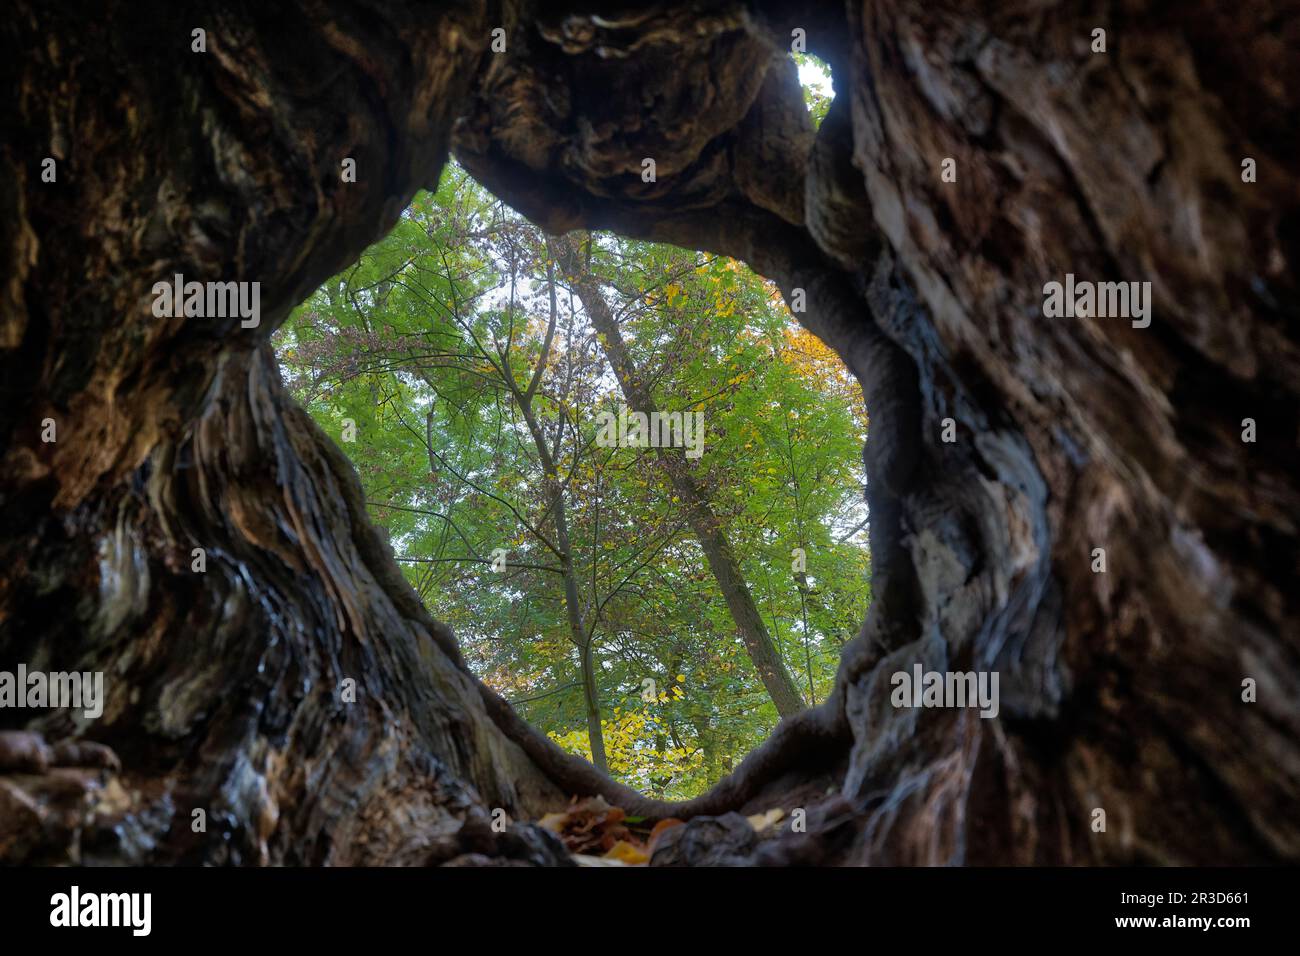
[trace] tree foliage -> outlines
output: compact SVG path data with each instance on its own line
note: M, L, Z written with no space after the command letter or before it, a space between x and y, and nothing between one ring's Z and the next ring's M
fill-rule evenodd
M564 747L589 757L599 748L611 773L651 794L681 798L699 793L770 732L777 718L673 488L649 447L602 447L596 417L624 405L600 338L548 253L547 238L451 165L436 192L419 194L393 231L301 305L275 338L284 377L298 399L353 459L373 518L386 531L406 575L434 616L452 625L475 672ZM786 666L808 705L825 699L842 645L858 629L870 594L860 451L868 423L860 389L832 352L792 320L775 288L737 261L675 248L593 234L584 245L587 265L617 317L622 337L661 410L703 413L704 454L691 465Z

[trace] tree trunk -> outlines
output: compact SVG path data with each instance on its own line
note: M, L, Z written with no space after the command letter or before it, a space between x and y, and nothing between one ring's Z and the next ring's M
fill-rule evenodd
M714 511L708 495L683 458L656 447L656 457L678 497L723 596L753 664L781 718L794 716L805 708L805 702L794 683L758 609L721 522ZM603 338L601 346L614 371L630 410L648 414L656 410L653 398L643 383L622 338L620 329L595 278L584 270L573 245L562 240L549 243L596 329Z
M593 764L603 772L608 772L608 762L604 744L598 687L596 683L592 644L589 640L580 648L582 679L587 724Z
M48 772L48 763L111 763L92 748L0 749L0 857L12 861L309 863L558 862L567 858L549 834L523 822L573 796L600 793L635 814L689 818L657 852L693 863L1231 863L1300 861L1300 586L1297 580L1300 186L1289 170L1297 149L1297 11L1254 4L976 4L946 0L865 0L836 5L668 3L623 22L550 7L404 4L223 5L198 17L165 5L107 2L95 13L21 0L0 26L5 115L0 164L0 663L106 674L103 716L0 710L3 726L112 746L122 769ZM675 807L643 799L553 746L468 673L447 630L429 619L366 518L351 466L282 390L265 339L294 305L392 225L417 188L436 182L454 127L457 157L494 192L552 232L603 228L742 258L808 306L799 319L838 351L863 384L873 425L867 449L874 601L859 639L847 645L831 698L791 719L708 795ZM1000 673L1000 715L891 706L891 676L914 666ZM1044 317L1044 285L1065 280L1152 282L1152 320ZM260 281L260 321L152 314L155 282ZM808 828L738 845L681 836L707 832L709 814L804 806ZM834 69L837 99L814 135L786 52L795 26ZM502 835L486 825L496 807L515 821ZM488 48L495 27L507 30L507 53ZM1094 28L1107 29L1107 52L1090 49ZM356 183L341 180L343 159L356 159Z
M558 316L553 276L550 276L548 325L538 363L525 390L518 389L507 366L506 382L524 418L538 454L551 503L550 507L564 583L565 604L571 639L579 653L586 719L593 764L603 773L609 770L604 746L598 688L596 682L593 644L595 633L594 621L590 625L584 619L568 526L566 492L557 464L533 409L532 398L545 373L556 328Z

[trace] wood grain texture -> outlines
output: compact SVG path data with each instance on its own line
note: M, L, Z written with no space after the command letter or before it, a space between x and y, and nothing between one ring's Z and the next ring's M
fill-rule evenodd
M657 853L657 863L1256 863L1300 860L1299 395L1296 269L1300 190L1293 172L1300 13L1293 3L866 1L846 4L645 3L593 16L544 4L226 3L183 17L166 5L19 3L0 28L0 88L7 92L0 166L0 665L106 671L106 712L89 725L57 713L27 727L55 743L84 737L113 747L122 767L0 768L0 799L24 825L0 827L0 858L11 861L399 864L565 861L561 846L527 821L577 795L600 794L638 814L690 818ZM736 256L809 302L800 320L837 350L864 386L873 427L867 449L875 602L825 704L790 719L713 792L679 807L650 802L559 751L465 670L449 631L427 617L364 513L351 465L283 391L265 340L291 307L389 228L416 190L434 183L449 150L486 186L551 232L597 228ZM999 671L1000 716L892 707L889 676L918 662L931 669ZM179 272L192 279L261 281L262 323L151 316L150 286ZM1151 281L1153 322L1043 317L1043 284L1070 274L1097 281ZM814 132L786 53L794 25L835 71L836 101ZM734 815L798 804L808 829L750 839ZM494 807L517 821L501 836L487 825ZM357 679L358 704L337 702L342 678ZM193 27L206 28L208 53L189 52ZM356 158L358 182L340 182L339 162ZM207 549L207 573L189 570L193 547ZM57 183L40 181L43 157L57 159ZM27 726L19 712L0 710L0 727ZM495 26L507 30L507 52L489 50ZM1244 677L1258 681L1258 702L1242 703ZM1091 831L1093 808L1107 810L1108 832ZM192 833L191 810L202 807L209 833ZM1107 53L1089 49L1094 28L1107 30ZM1258 442L1241 441L1242 418L1255 419ZM58 442L40 441L44 418L57 422ZM1242 182L1243 158L1257 161L1257 181ZM941 181L943 159L956 160L957 182ZM1096 547L1106 548L1107 573L1090 568Z

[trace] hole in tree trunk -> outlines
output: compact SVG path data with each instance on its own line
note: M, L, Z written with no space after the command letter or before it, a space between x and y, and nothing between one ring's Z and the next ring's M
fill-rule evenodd
M827 700L843 647L859 630L870 598L867 520L861 453L868 423L861 386L830 348L796 321L779 289L734 259L595 232L548 236L449 163L437 192L419 194L391 233L310 296L272 339L287 387L357 466L368 510L429 613L453 628L469 667L539 731L645 795L668 800L701 796L766 737L778 721ZM805 313L807 291L797 289L789 306Z
M598 796L648 829L676 816L654 863L1274 863L1300 860L1296 551L1300 420L1293 59L1283 37L1296 19L1198 4L1187 18L1132 4L1114 24L1094 7L919 3L641 5L625 15L546 6L313 3L235 5L197 32L182 4L117 4L96 23L54 4L22 0L0 30L8 108L0 178L0 862L264 864L571 863L551 815ZM788 482L776 449L799 449L841 476L855 461L783 433L833 418L743 415L760 373L825 396L835 377L804 381L779 322L720 343L717 320L666 319L703 295L705 278L646 282L664 298L616 316L653 413L705 404L704 456L595 445L617 473L556 473L561 482L610 482L578 501L571 531L594 554L598 594L617 566L666 536L681 578L709 564L693 530L670 538L672 465L726 475L759 451L775 474L707 490L797 697L818 696L706 791L721 766L681 772L692 743L651 737L659 758L611 779L531 727L479 675L505 690L536 723L583 737L572 635L601 624L600 716L647 713L634 681L723 707L708 680L755 671L661 655L639 675L628 622L729 630L733 611L687 587L703 618L660 599L655 617L589 601L528 603L556 554L485 503L468 538L479 555L499 533L507 585L474 592L493 613L475 616L438 571L393 558L455 557L451 525L395 508L463 505L470 480L515 506L558 546L517 400L485 390L498 335L522 361L511 381L527 397L557 288L554 366L528 398L554 424L622 395L599 340L580 353L564 337L598 324L568 297L590 264L591 295L616 309L641 294L611 262L639 242L647 255L725 276L731 259L772 280L865 390L871 591L865 620L827 683L832 647L867 595L833 587L855 569L817 565L835 505L811 496L835 482ZM410 317L331 343L330 358L395 359L384 374L412 395L357 399L380 372L336 384L322 428L282 384L269 340L294 309L382 238L392 255L452 153L464 170L555 239L518 270L523 306L504 308L497 281L464 307L491 337L437 372L447 397L417 396L409 349L440 349ZM362 314L417 300L377 269L355 292ZM360 482L335 437L355 400L358 446L400 427L412 440L367 443ZM27 675L84 676L80 707L33 692ZM802 90L803 46L835 70L834 99ZM807 535L808 587L796 595L775 574ZM508 428L521 458L495 466L483 421ZM659 359L677 342L716 352L697 372ZM416 593L420 587L466 636L472 663ZM619 491L630 505L597 521L588 504ZM309 349L301 316L285 329L282 350ZM592 394L561 408L557 381ZM417 291L459 314L438 283ZM370 522L382 495L391 542ZM644 583L675 600L686 581ZM419 489L393 485L429 465ZM713 760L748 746L720 741Z

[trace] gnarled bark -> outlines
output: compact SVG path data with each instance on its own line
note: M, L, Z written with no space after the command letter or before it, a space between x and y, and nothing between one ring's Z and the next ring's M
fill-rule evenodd
M59 711L33 723L51 741L88 737L118 751L120 776L65 767L0 775L0 799L29 823L0 837L5 859L377 863L563 859L551 837L521 822L498 836L485 823L495 807L523 821L575 794L601 793L635 812L696 817L662 848L663 862L1256 862L1300 859L1300 649L1297 645L1297 185L1286 164L1295 153L1296 11L1285 5L1046 4L863 0L845 5L643 3L596 17L521 4L440 10L407 3L220 6L195 22L166 5L109 4L93 19L24 0L0 28L8 111L0 155L0 328L1 662L106 671L108 706L92 725ZM802 320L841 354L868 396L874 604L826 703L791 720L709 795L677 808L645 800L554 748L465 670L450 634L427 617L367 520L347 461L281 391L264 339L290 308L391 224L417 187L434 182L451 138L458 158L490 188L551 231L604 228L736 256L809 301ZM1000 672L1001 715L891 707L889 675L912 666ZM1095 281L1151 281L1155 311L1149 329L1112 319L1044 319L1042 285L1070 273ZM174 275L262 282L262 323L151 316L150 287ZM814 136L786 52L794 25L834 68L838 98ZM808 831L749 841L728 810L806 806ZM207 29L207 53L190 53L191 29ZM357 183L340 181L342 158L357 158ZM488 48L495 26L507 30L507 53ZM356 679L357 703L342 704L338 686ZM1089 49L1093 29L1107 29L1107 53ZM208 833L191 829L192 809L207 809ZM207 572L191 571L192 548L206 549ZM1257 702L1242 701L1242 679L1258 682ZM40 179L45 156L56 159L57 181ZM640 179L644 157L656 159L656 182ZM1092 831L1093 809L1107 810L1107 832ZM1254 419L1258 441L1241 441L1242 419ZM57 423L57 442L41 442L43 419ZM6 728L29 715L0 710Z

